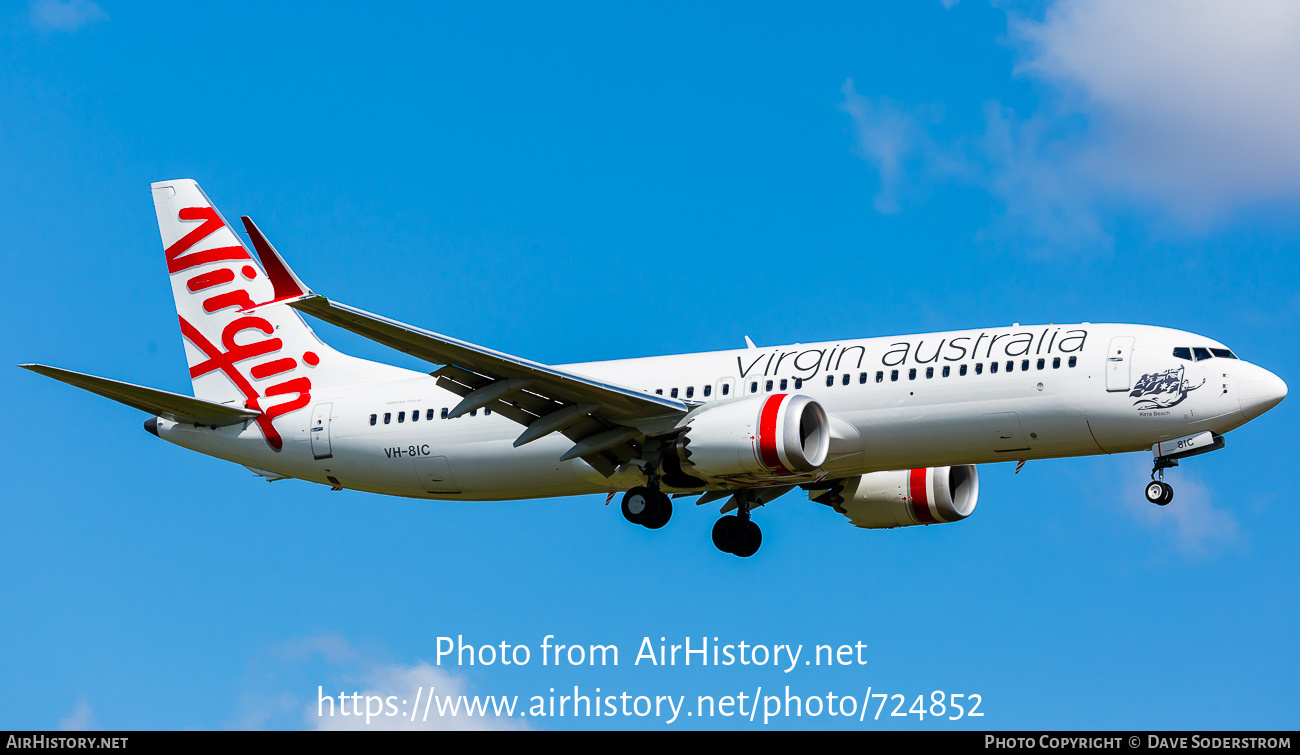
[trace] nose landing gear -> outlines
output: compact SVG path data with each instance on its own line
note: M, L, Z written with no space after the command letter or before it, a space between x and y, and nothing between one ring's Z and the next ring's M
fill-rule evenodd
M1145 493L1147 500L1152 503L1161 506L1167 505L1173 500L1174 494L1172 486L1164 482L1163 478L1165 469L1178 466L1178 460L1174 458L1156 456L1151 476L1151 482L1146 486Z
M1162 506L1168 505L1173 499L1173 487L1164 482L1164 470L1179 465L1179 460L1220 449L1225 446L1224 438L1207 431L1196 434L1157 443L1152 448L1154 460L1150 483L1146 486L1145 493L1147 500L1154 504Z

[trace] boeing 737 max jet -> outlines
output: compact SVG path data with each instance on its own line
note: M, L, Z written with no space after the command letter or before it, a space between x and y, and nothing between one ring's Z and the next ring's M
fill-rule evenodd
M976 464L1149 450L1155 459L1147 499L1164 506L1174 496L1163 471L1190 456L1224 447L1224 435L1281 402L1288 388L1275 374L1240 359L1223 344L1192 333L1144 325L1092 324L1005 327L809 344L552 366L502 353L339 304L314 292L298 278L248 217L242 219L260 265L193 180L172 180L151 185L194 393L191 397L40 365L22 367L147 411L146 429L174 444L246 466L267 479L297 478L342 489L433 499L500 500L623 491L622 510L628 521L655 529L668 523L674 499L697 495L696 504L726 499L712 535L718 549L744 557L756 552L762 539L752 511L797 487L865 529L956 522L972 514L979 494ZM318 339L299 313L306 313L438 366L426 374L341 354Z

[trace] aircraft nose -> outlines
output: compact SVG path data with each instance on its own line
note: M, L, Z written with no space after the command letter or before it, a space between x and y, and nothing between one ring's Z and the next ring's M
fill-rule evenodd
M1286 397L1288 391L1286 383L1278 376L1262 368L1257 368L1240 384L1239 395L1242 412L1248 420L1257 417L1278 404Z

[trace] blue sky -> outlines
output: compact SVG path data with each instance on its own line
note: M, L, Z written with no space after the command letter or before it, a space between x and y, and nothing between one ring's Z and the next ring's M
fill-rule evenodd
M1300 186L1298 11L1282 3L983 2L770 4L419 4L359 12L351 5L205 7L43 0L0 9L0 201L6 252L4 364L39 361L174 391L190 390L147 184L165 178L194 177L228 217L250 214L316 290L363 308L550 364L759 345L1031 322L1134 321L1203 332L1295 384ZM749 561L718 553L708 540L715 513L686 506L658 533L628 525L602 496L509 503L426 503L254 478L240 467L183 451L144 433L140 413L11 367L0 372L10 403L0 548L0 728L313 728L317 689L404 694L421 684L459 693L530 696L579 686L585 692L722 696L760 687L806 694L982 694L982 720L778 718L768 728L1296 728L1296 528L1286 440L1295 424L1294 398L1229 436L1227 448L1172 471L1179 499L1159 510L1140 497L1150 457L1135 455L982 466L979 511L959 524L869 533L794 493L763 509L764 549ZM642 636L768 644L868 644L868 665L845 668L650 668L631 665ZM462 635L477 644L529 644L535 660L525 667L436 667L437 637ZM637 718L482 720L492 727L763 728L746 720ZM544 635L563 643L618 644L618 668L542 668L535 652ZM345 351L421 369L423 364L320 324L317 332Z

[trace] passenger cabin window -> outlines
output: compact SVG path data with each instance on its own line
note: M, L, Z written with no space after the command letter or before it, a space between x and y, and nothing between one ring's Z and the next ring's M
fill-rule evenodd
M685 395L687 399L692 398L694 394L694 386L687 386Z
M1008 360L1006 363L1006 372L1010 372L1014 371L1014 361Z
M803 385L803 381L802 378L794 378L794 386L796 390L801 389Z
M758 393L758 381L752 381L750 387L750 393Z
M386 412L384 415L384 424L389 424L391 421L391 413Z
M826 380L826 386L831 388L834 384L834 375L827 375Z
M1077 362L1077 357L1071 356L1068 361L1068 367L1072 368L1076 366Z
M398 423L403 423L405 420L405 412L403 411L398 413L398 420L397 418Z
M663 389L655 389L655 394L658 395L663 395Z
M729 394L730 384L725 382L722 387L722 395L725 396Z
M673 399L678 397L678 388L675 387L670 390L670 395Z
M484 411L484 415L486 416L490 416L491 414L491 409L485 406Z
M1210 359L1211 355L1208 349L1201 347L1194 347L1193 352L1196 361L1200 361Z
M978 374L982 374L983 370L983 363L976 363L975 368L975 372L978 376Z
M1059 369L1061 365L1061 357L1054 357L1052 365L1053 369Z
M426 415L426 420L430 420L434 419L435 415L435 410L432 408L428 408Z
M1024 359L1021 363L1021 371L1029 371L1029 359ZM1039 369L1043 368L1042 367L1040 359Z
M473 410L471 410L470 415L472 417L477 416L477 409Z
M950 366L945 365L942 369L942 376L946 378L946 377L950 376L950 370L951 370Z
M375 426L377 423L377 414L371 414L369 420L370 426Z
M783 391L787 390L788 383L787 379L781 379L780 382L779 389Z
M411 414L411 420L414 422L418 421L420 416L420 410L414 410Z
M774 384L772 380L767 380L765 383L765 390L770 393L773 389Z
M966 364L961 364L959 368L959 376L967 376L968 368Z
M998 372L999 364L998 362L990 362L990 373L995 374Z
M908 378L910 380L915 380L917 376L917 372L916 368L909 369Z
M443 407L440 414L441 419L447 419L449 414L449 408Z
M1036 368L1039 370L1043 370L1045 367L1045 359L1039 358L1036 364Z
M862 372L859 377L859 384L866 384L868 381L868 373Z
M891 371L891 382L899 380L899 371L896 369Z
M884 379L884 372L879 370L876 374L876 383L882 383Z
M703 388L703 396L707 398L711 396L712 389L712 385L705 385Z
M926 378L931 380L934 376L934 367L926 367Z
M842 377L842 385L846 386L850 384L851 377L849 373L844 373Z

